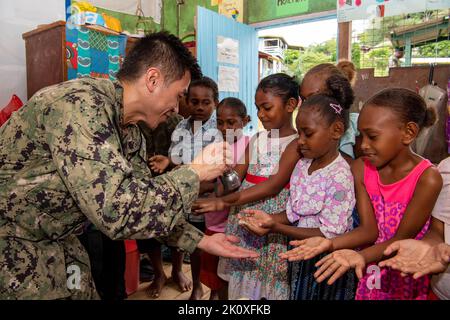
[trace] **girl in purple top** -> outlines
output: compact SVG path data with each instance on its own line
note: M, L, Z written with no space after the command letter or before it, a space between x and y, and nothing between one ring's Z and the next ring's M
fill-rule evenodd
M355 205L355 198L353 178L349 165L339 153L339 142L347 127L349 118L348 112L353 96L352 92L343 90L339 100L326 95L314 95L303 103L300 107L296 122L299 135L298 142L298 148L303 157L298 162L291 176L290 183L290 195L287 202L286 211L275 215L270 215L258 210L249 210L243 211L242 223L247 229L260 235L266 234L270 232L284 234L295 239L303 239L315 236L333 238L352 229L352 212ZM290 267L291 290L290 297L295 300L349 300L354 297L355 287L355 277L353 271L332 286L316 282L313 275L316 270L314 266L321 256L311 260L292 263Z

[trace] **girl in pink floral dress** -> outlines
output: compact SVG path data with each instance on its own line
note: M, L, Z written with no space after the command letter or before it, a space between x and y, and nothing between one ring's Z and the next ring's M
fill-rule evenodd
M258 117L266 130L257 133L250 141L246 151L244 164L238 164L235 169L243 181L239 191L220 198L200 200L193 206L193 210L198 213L221 210L231 207L225 234L235 235L241 239L240 246L256 251L261 255L255 260L228 260L224 272L229 283L229 298L258 300L263 298L271 300L285 300L289 298L288 263L279 259L278 254L287 250L287 236L276 234L261 237L254 235L239 225L238 213L243 209L252 208L263 210L270 214L276 213L284 210L289 194L289 178L300 156L297 150L297 133L293 125L292 114L299 102L298 83L289 76L284 74L273 74L261 80L256 91L255 101L258 111Z

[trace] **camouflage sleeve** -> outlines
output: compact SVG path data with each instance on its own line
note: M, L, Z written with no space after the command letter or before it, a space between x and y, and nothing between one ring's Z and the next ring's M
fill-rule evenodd
M113 239L145 239L155 237L165 237L172 233L171 238L183 249L193 251L202 237L201 233L191 228L185 228L184 212L190 211L191 204L196 199L199 189L199 179L195 171L186 166L157 177L150 177L143 168L134 168L123 154L118 129L108 115L105 108L86 103L75 102L75 109L72 102L70 107L50 107L43 112L43 124L46 128L47 138L53 160L61 177L83 214L104 233Z
M171 233L166 237L161 237L157 238L165 244L173 247L177 247L187 251L191 253L195 250L197 245L203 237L204 235L202 232L189 223L184 219L180 219L179 223L175 226Z

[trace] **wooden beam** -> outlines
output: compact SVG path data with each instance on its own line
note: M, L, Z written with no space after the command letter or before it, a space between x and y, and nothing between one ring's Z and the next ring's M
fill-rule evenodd
M412 65L411 60L412 62L412 53L411 38L407 38L405 42L405 66L409 67Z
M352 22L350 21L351 22L346 22L338 23L338 60L342 60L343 59L347 60L351 60L351 52Z

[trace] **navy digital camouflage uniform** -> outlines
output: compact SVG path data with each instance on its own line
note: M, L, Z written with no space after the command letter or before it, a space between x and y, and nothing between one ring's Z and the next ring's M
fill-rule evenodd
M98 298L89 269L89 258L75 235L88 219L101 231L113 239L145 239L153 237L162 237L169 243L190 252L194 251L203 234L185 221L183 212L189 212L191 204L197 197L199 189L198 175L189 166L183 166L164 175L153 178L147 164L145 142L137 125L122 126L123 110L122 102L123 90L119 83L103 79L81 78L43 89L32 97L28 103L11 117L0 129L0 299L85 299ZM69 285L74 266L80 269L80 286Z
M171 116L164 122L158 125L158 127L154 129L150 129L145 123L141 122L138 123L140 129L146 141L146 147L148 159L155 155L159 155L168 156L168 151L171 144L171 137L173 132L180 121L184 118L177 114ZM157 239L146 239L144 240L137 240L138 250L142 253L146 253L152 250L161 250L160 243ZM156 176L161 174L152 171L152 175Z

